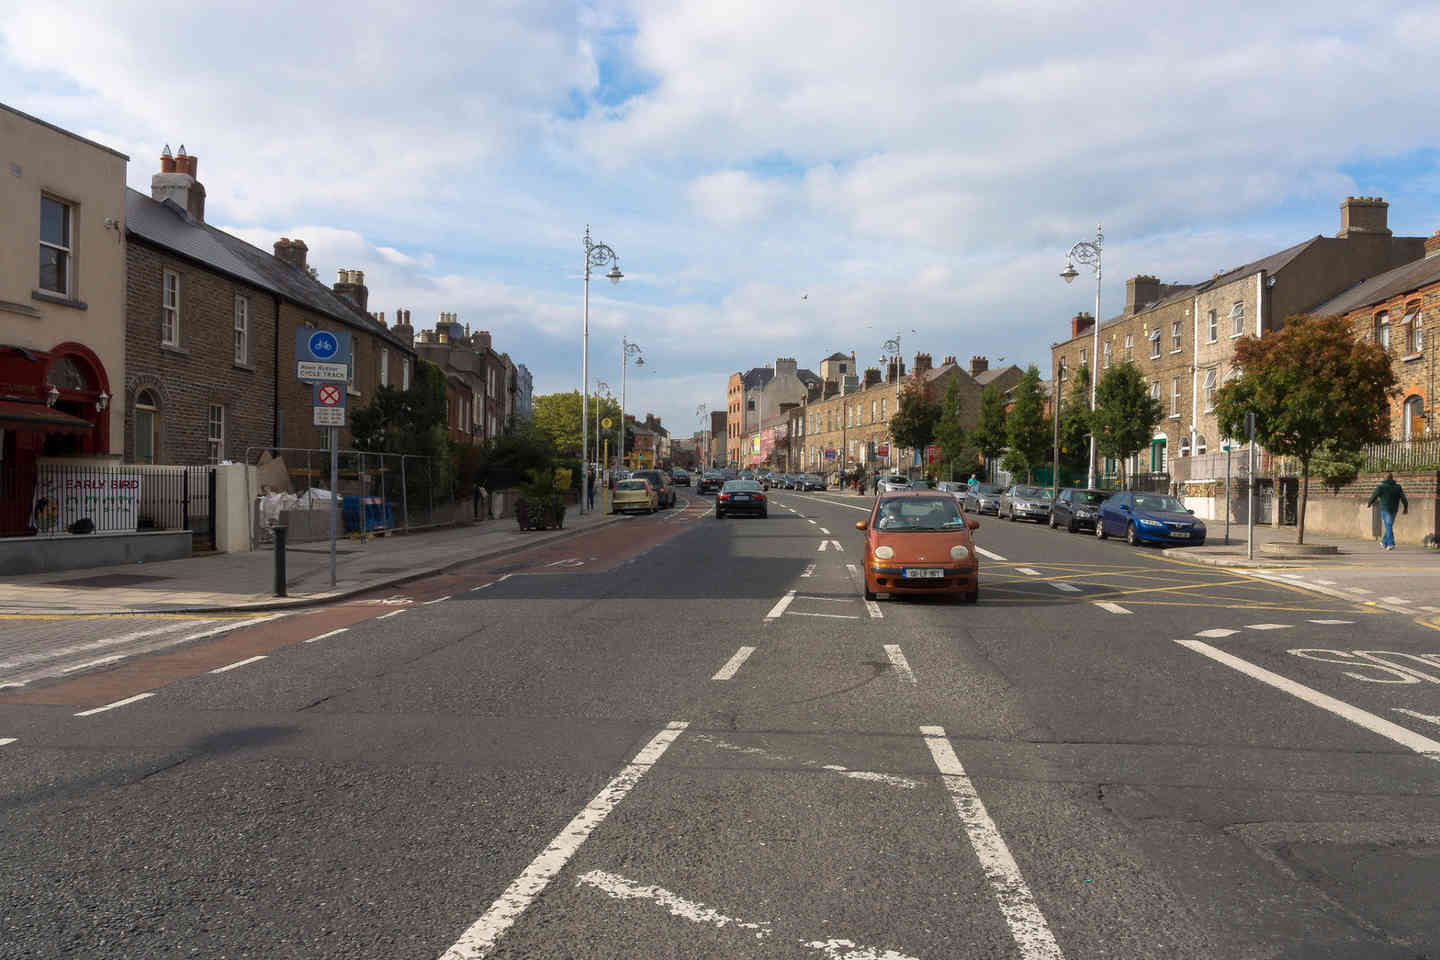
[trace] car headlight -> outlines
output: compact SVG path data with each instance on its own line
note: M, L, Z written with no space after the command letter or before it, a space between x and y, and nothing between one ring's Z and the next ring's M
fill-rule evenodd
M1205 525L1201 522L1196 522L1193 526L1193 531L1201 534L1205 533L1206 529Z
M892 548L886 545L876 546L874 553L874 558L881 560L888 560L894 557L894 552Z
M950 552L951 558L958 561L962 561L968 558L970 554L968 548L963 545L956 545L951 547Z
M1137 524L1149 528L1163 528L1164 526L1163 522L1145 518L1136 518Z

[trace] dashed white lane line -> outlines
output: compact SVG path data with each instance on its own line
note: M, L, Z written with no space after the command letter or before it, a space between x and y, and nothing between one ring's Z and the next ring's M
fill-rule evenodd
M1133 612L1116 603L1103 601L1095 601L1096 606L1113 614L1129 615Z
M1077 592L1081 592L1081 588L1071 583L1064 581L1051 581L1051 585L1059 591L1072 593Z
M452 595L447 595L432 600L423 602L422 605L433 605L450 599Z
M1201 641L1193 640L1176 640L1179 644L1255 679L1347 720L1433 760L1440 761L1440 742L1430 739L1368 712L1232 655Z
M145 692L106 705L75 713L74 717L86 717L128 705L154 696L154 692Z
M813 525L817 524L817 521L813 519L807 519L807 523L808 522Z
M1373 591L1356 587L1345 587L1347 588L1342 588L1348 592L1360 595L1370 595Z
M1318 579L1313 582L1320 585L1332 586L1337 582L1333 580L1323 579Z
M80 664L71 666L63 669L60 673L65 674L126 659L126 655L117 654Z
M495 581L491 581L471 588L471 592L475 592L489 587L493 585Z
M1197 632L1196 636L1211 638L1221 638L1233 635L1239 632L1238 630L1225 628L1215 628Z
M853 603L853 597L825 597L809 595L797 595L796 599L828 602Z
M404 610L397 610L390 613L384 614L376 618L376 620L382 620L391 618L399 615L405 612Z
M266 659L266 655L257 655L208 671L212 674L218 674L226 672Z
M313 643L348 632L349 628L339 628L305 640L304 643Z
M705 734L695 734L689 739L707 743L721 749L789 764L796 764L807 767L826 770L848 778L871 782L883 783L908 789L914 789L920 786L920 782L903 776L864 771L856 771L837 764L823 764L815 760L795 758L765 750L758 747L737 745L722 739Z
M829 541L821 540L817 549L817 552L825 552L828 547Z
M10 737L6 738L0 738L0 746L5 746L17 742L17 738Z
M1344 625L1353 624L1355 621L1336 619L1310 619L1308 622L1321 625Z
M858 620L860 616L854 615L845 615L805 612L795 611L791 611L789 615L817 618L844 619Z
M776 620L783 616L786 610L792 602L796 594L796 590L789 590L774 606L764 618L768 621Z
M726 915L701 903L686 899L662 887L641 884L624 877L595 869L577 879L577 886L588 885L617 900L647 900L665 908L670 915L698 924L709 924L717 928L731 927L739 930L752 931L755 940L765 940L774 934L773 921L747 921ZM893 950L870 947L845 939L812 940L798 939L798 944L821 953L830 960L916 960L912 957Z
M1292 625L1288 624L1262 623L1246 625L1246 629L1261 631L1266 631L1284 629L1289 629Z
M800 575L803 578L809 578L813 576L817 565L811 562Z
M830 542L831 544L837 552L844 552L844 549L840 542L836 540L831 540Z
M565 866L588 837L652 767L689 724L685 721L672 721L649 742L600 792L521 873L481 917L442 955L441 960L479 960L489 955L497 942Z
M1030 576L1039 576L1040 572L1039 571L1029 567L1017 567L1015 571Z
M828 535L830 534L830 530L821 526L818 531L823 534Z
M8 669L20 667L112 646L192 628L198 624L212 622L208 620L195 621L191 620L171 623L156 627L112 637L89 641L60 648L22 655L0 663L0 669Z
M865 604L867 612L872 619L883 619L883 613L880 608L877 601L865 600Z
M734 677L736 673L756 648L752 646L741 646L736 653L730 659L711 679L719 681L728 680Z
M978 554L989 559L999 562L1007 562L1006 558L983 548L976 546L974 551Z
M1424 610L1428 612L1440 612L1440 607L1428 605L1422 605L1420 609Z
M899 679L903 682L913 684L917 682L914 674L900 646L895 644L885 644L884 649Z
M942 726L921 726L920 731L945 782L946 787L987 879L995 891L998 904L1022 957L1026 960L1063 960L1063 956L1011 853L954 751Z

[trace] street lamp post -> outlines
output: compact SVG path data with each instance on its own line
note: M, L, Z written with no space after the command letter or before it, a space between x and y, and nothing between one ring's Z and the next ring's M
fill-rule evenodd
M624 445L625 415L627 380L627 365L633 355L636 366L643 366L645 361L643 355L642 348L622 337L622 386L619 422L617 426L617 465L624 463Z
M696 469L703 474L709 456L708 415L708 407L704 402L696 407L696 415L700 422L699 432L704 448L704 454L697 450L697 458Z
M607 399L611 396L610 389L605 381L597 380L595 384L596 409L596 433L595 462L600 464L602 471L605 465L600 461L601 437L601 422L603 409L602 396Z
M1078 275L1073 264L1077 262L1092 266L1096 280L1092 346L1090 362L1091 378L1091 411L1095 411L1097 395L1099 351L1098 334L1101 320L1100 310L1103 234L1099 224L1094 241L1081 241L1074 244L1067 255L1067 267L1060 275L1069 285ZM1095 435L1092 429L1090 440L1087 486L1093 489L1096 485L1097 464Z
M582 404L582 460L589 456L588 439L588 393L589 287L592 267L602 267L609 263L613 264L611 271L605 276L617 285L623 276L618 265L618 256L609 245L592 241L588 223L583 241L585 254L584 277L584 307L581 390ZM586 512L586 502L582 491L579 507L582 514ZM583 465L588 476L588 465Z
M885 358L893 356L895 382L895 406L892 416L898 415L900 406L901 384L900 366L901 360L901 335L898 331L894 338L886 340L882 345L882 363L888 362ZM891 432L890 437L890 452L887 458L891 470L897 469L898 461L898 447ZM889 429L887 421L887 433Z

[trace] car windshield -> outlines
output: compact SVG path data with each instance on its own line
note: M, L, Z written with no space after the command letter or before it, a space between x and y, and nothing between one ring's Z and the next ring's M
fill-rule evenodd
M964 521L953 498L947 497L896 497L881 501L877 511L877 529L891 532L914 531L935 531L964 528Z
M1049 500L1052 492L1050 489L1031 486L1015 486L1012 496L1016 498L1027 499L1040 499Z
M912 489L919 490L929 490L934 488L928 480L922 479L918 479L908 484Z
M762 489L759 483L752 480L741 479L727 482L721 492L758 492Z
M633 476L645 479L652 481L652 485L658 485L663 477L658 471L637 471Z
M994 496L1003 492L1004 487L996 484L981 483L977 485L977 492L982 495L989 496Z
M643 480L622 480L617 485L617 490L638 490L643 491L647 489L647 482Z
M1188 510L1178 499L1166 495L1148 494L1138 494L1133 496L1133 503L1136 509L1157 512L1165 512L1184 513Z
M820 480L819 476L814 474L807 474L802 478L808 482L819 482Z
M1092 491L1076 491L1072 496L1072 501L1078 505L1098 505L1108 498L1108 494L1102 492Z

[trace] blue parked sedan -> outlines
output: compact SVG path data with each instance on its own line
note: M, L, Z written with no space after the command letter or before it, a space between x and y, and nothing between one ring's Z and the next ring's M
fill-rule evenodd
M1097 538L1103 540L1110 536L1124 536L1128 544L1154 543L1192 545L1203 545L1206 537L1206 525L1177 499L1168 495L1137 492L1122 492L1116 494L1101 504L1096 529Z

